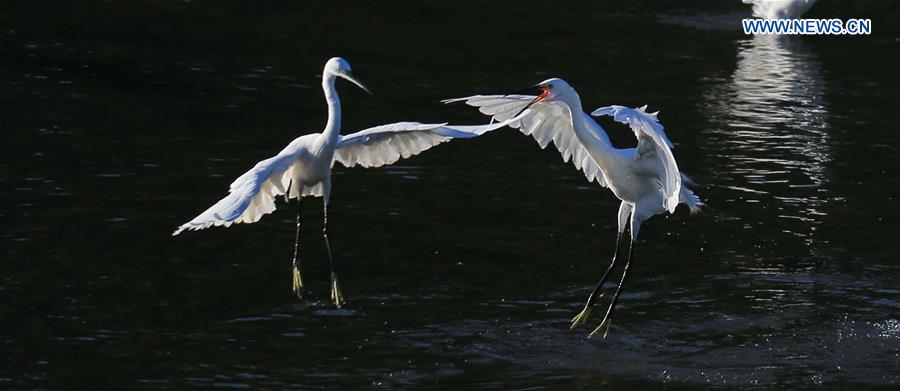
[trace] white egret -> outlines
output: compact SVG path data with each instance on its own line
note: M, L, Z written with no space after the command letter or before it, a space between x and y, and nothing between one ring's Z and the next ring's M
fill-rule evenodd
M302 283L298 261L300 226L300 199L305 196L322 197L324 214L322 233L331 266L331 298L338 308L345 302L339 286L327 234L327 209L331 188L331 170L335 160L345 166L377 167L395 162L401 158L408 158L441 143L456 138L471 138L505 125L495 124L487 126L449 126L445 124L425 124L414 122L401 122L369 128L346 136L341 135L341 107L335 83L337 77L344 78L369 93L365 85L352 75L349 62L336 56L326 62L322 77L322 86L328 106L328 119L323 132L303 135L297 138L275 156L261 161L231 184L228 195L190 221L180 226L174 231L173 236L185 230L199 230L215 226L229 226L236 223L253 223L276 209L275 198L284 194L286 200L296 198L298 205L294 253L292 264L293 280L293 291L299 299Z
M765 19L789 19L798 17L810 9L817 0L742 0L743 3L752 5L753 16Z
M445 103L463 101L499 121L506 121L512 127L534 137L542 149L553 141L565 161L572 160L575 167L583 171L588 180L609 188L621 201L618 213L618 232L615 254L608 268L591 294L583 310L572 319L572 329L585 322L602 286L616 264L620 243L626 228L630 225L630 243L622 276L601 324L588 336L593 336L610 321L630 264L633 246L643 221L653 216L667 211L673 213L679 202L688 205L694 213L702 204L697 196L682 183L693 183L680 173L671 150L672 146L655 114L647 113L645 107L634 109L618 106L611 106L594 110L592 116L611 115L616 121L627 124L633 129L638 141L637 147L622 149L613 146L603 128L583 112L579 95L566 81L553 77L519 93L537 95L482 95L446 100Z

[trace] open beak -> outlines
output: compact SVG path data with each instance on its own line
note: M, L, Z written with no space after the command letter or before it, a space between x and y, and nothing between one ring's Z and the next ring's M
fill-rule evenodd
M339 73L340 76L353 83L366 92L371 95L373 95L373 93L358 79L354 77L351 73L347 72L343 73Z
M544 88L539 85L534 85L529 87L507 94L508 95L539 95L544 92Z
M538 95L513 117L518 117L522 113L536 103L540 101L546 97L549 91L544 87L539 85L535 85L515 92L507 95Z

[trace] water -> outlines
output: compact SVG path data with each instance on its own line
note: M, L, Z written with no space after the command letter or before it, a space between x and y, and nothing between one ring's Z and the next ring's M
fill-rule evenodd
M897 5L886 1L820 2L808 16L873 18L874 35L867 37L750 38L735 30L746 9L738 2L635 2L627 6L464 2L450 4L321 2L230 4L157 1L144 4L27 2L8 6L0 16L0 181L3 260L0 269L0 388L490 388L512 389L687 386L874 386L900 383L900 300L896 208L900 155L896 123L898 47ZM311 293L300 303L289 294L293 211L285 207L256 224L169 237L171 230L221 197L232 179L300 134L322 128L325 108L317 79L322 63L334 54L347 57L375 97L341 83L347 130L402 120L476 123L485 119L466 107L438 105L441 98L515 90L552 76L564 77L578 89L588 109L610 104L651 105L666 126L681 168L704 186L697 191L713 209L702 215L657 216L644 225L629 280L608 338L585 340L586 329L570 331L567 325L612 255L617 200L546 150L511 129L447 145L384 169L336 169L329 229L349 306L339 311L328 305L328 267L319 233L320 203L305 201L302 259ZM634 143L630 131L603 121L616 145Z

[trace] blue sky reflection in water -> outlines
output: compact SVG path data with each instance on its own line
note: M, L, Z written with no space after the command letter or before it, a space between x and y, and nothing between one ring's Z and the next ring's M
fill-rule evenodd
M3 196L0 277L0 387L254 388L345 388L378 385L390 388L593 388L601 385L657 389L660 384L875 386L900 382L900 267L893 205L898 195L898 133L892 116L898 100L896 5L879 1L819 2L807 16L873 18L874 35L863 37L746 37L737 29L747 10L738 2L635 2L626 6L463 2L451 4L384 3L369 7L348 2L234 5L159 1L137 5L121 3L21 3L0 14L0 135L0 188ZM307 208L304 259L311 294L301 304L291 297L289 275L294 208L283 208L254 225L169 237L172 229L222 196L233 178L298 135L322 129L326 114L317 76L325 59L344 55L376 96L341 86L346 132L397 120L475 122L485 119L467 108L439 105L439 99L514 90L557 75L577 88L587 110L615 103L659 110L681 168L704 186L697 191L713 208L702 216L659 216L646 222L613 328L604 343L567 327L612 254L617 199L512 129L450 144L383 170L335 169L330 234L349 307L337 311L328 305L328 264L320 240L318 204ZM634 143L630 129L601 121L617 146Z

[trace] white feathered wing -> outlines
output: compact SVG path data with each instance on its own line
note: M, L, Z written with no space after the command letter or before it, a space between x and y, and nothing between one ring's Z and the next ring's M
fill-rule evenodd
M275 199L290 190L293 170L301 170L307 160L316 158L309 151L322 134L311 134L299 137L274 157L259 162L251 169L236 179L231 185L227 196L190 221L180 226L174 231L173 236L185 230L199 230L215 226L229 226L236 223L254 223L264 215L276 210ZM334 155L334 160L348 167L359 165L366 167L376 167L393 163L402 158L408 158L439 144L455 138L471 138L507 125L507 122L478 126L449 126L445 124L423 124L415 122L401 122L371 128L339 138ZM321 183L304 190L304 195L321 195ZM290 195L291 199L297 196L295 192Z
M666 135L663 127L657 120L657 113L646 113L646 106L635 109L616 105L599 108L590 114L596 116L607 115L612 116L615 121L629 125L634 132L638 142L635 158L651 154L657 155L664 170L660 179L660 186L664 196L664 207L672 214L680 200L682 182L681 175L671 150L673 145Z
M507 121L511 127L518 128L521 132L534 138L542 149L547 147L552 140L565 162L571 161L576 168L582 171L589 182L595 181L602 186L608 187L599 166L592 158L575 133L569 111L559 103L553 102L540 102L531 106L528 111L521 114L517 118L512 118L536 98L535 96L521 95L478 95L468 97L444 100L443 103L464 102L469 105L478 108L480 112L492 116L495 121Z

